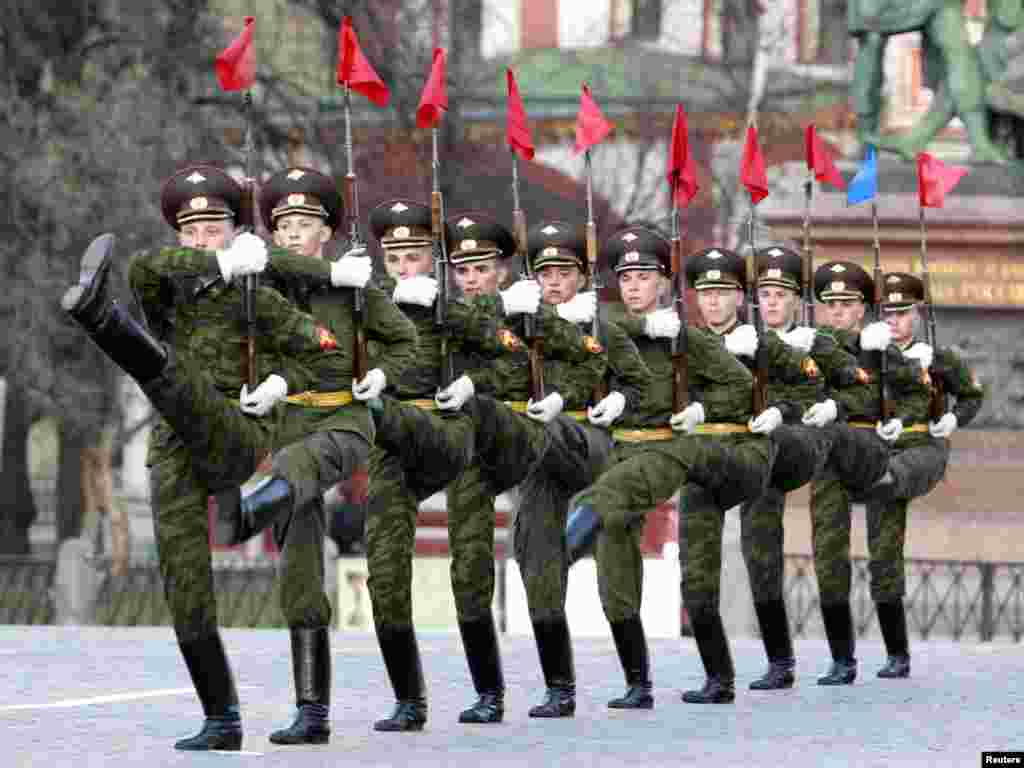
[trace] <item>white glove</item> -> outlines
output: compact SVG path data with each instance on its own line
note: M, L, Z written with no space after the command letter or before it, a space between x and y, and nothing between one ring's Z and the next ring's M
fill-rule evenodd
M747 324L739 326L729 333L724 336L726 350L735 356L739 356L754 357L758 346L758 337L754 326Z
M893 418L884 423L880 421L876 426L876 432L880 438L889 443L895 442L901 435L903 428L903 424L901 420L897 418Z
M588 408L587 414L589 422L595 426L604 427L610 426L623 413L626 403L625 398L620 392L612 391L595 406Z
M255 416L262 416L269 412L275 404L286 397L288 389L286 381L282 377L272 373L250 393L246 385L242 386L239 397L241 411L247 414Z
M363 401L371 400L378 397L386 387L387 382L385 373L380 368L374 368L367 372L363 379L358 382L353 378L353 397L358 400Z
M933 349L931 345L921 342L916 342L902 353L905 358L917 360L920 362L922 369L926 370L930 368L933 361Z
M249 233L242 233L235 237L227 249L216 252L216 256L221 273L225 282L229 284L234 277L261 273L267 265L267 245L259 236Z
M506 290L499 292L505 315L510 316L520 314L535 314L539 307L542 292L539 283L535 280L519 280Z
M591 322L596 314L597 306L597 297L595 291L588 291L578 294L566 302L556 305L555 309L559 317L571 323L580 323Z
M564 402L562 397L558 392L553 392L541 400L535 403L532 399L528 402L526 414L528 418L546 424L553 420L563 410Z
M688 433L692 433L698 425L703 424L705 420L705 411L703 405L699 402L689 404L683 411L674 414L670 419L670 425L673 430Z
M760 414L748 422L748 427L751 432L757 434L769 434L782 424L783 418L780 410L773 406L766 409Z
M438 392L435 397L435 401L440 410L458 410L475 392L474 384L468 376L462 375L446 388Z
M958 427L958 420L955 414L951 412L946 412L938 422L929 422L929 432L933 437L940 438L945 438L952 434Z
M829 398L822 402L816 402L803 414L802 421L803 425L818 427L824 427L836 420L838 413L837 405L833 399Z
M365 253L365 249L352 249L341 258L331 264L331 284L335 287L342 287L363 288L368 283L372 273L372 262L370 257L358 254Z
M802 352L807 353L812 349L816 335L816 329L805 326L798 326L785 333L780 336L784 343Z
M398 281L394 289L392 299L395 304L411 304L426 307L432 306L438 292L438 284L435 278L424 275L417 275Z
M644 318L644 334L651 338L663 338L672 339L677 337L681 329L681 322L675 310L670 308L663 308L647 313Z
M883 322L873 322L862 329L860 336L860 345L863 350L874 351L883 351L889 346L892 340L892 333L887 323Z

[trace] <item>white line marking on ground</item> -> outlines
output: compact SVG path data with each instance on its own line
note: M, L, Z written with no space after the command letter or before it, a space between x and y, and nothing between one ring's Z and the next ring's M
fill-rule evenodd
M19 711L41 709L55 709L113 703L188 694L195 692L191 686L186 688L160 689L127 693L112 694L85 698L69 699L53 702L10 705L0 705L0 712ZM255 686L238 686L239 689L252 688Z

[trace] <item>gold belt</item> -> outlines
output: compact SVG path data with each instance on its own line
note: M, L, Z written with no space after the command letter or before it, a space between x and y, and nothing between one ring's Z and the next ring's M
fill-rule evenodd
M652 428L620 429L613 430L613 438L623 442L642 442L667 440L687 433L677 432L669 427L650 427ZM749 432L747 425L727 423L705 423L697 426L693 434L711 435L716 434L740 434Z
M350 404L353 400L352 392L345 390L340 391L327 392L305 391L294 395L290 395L285 398L289 403L306 407L325 408L339 407Z
M525 414L528 406L528 402L522 401L502 401L504 405L514 412L518 413ZM586 421L587 417L586 411L581 411L576 410L572 411L563 411L562 414L580 422Z
M907 433L928 432L928 424L912 424L903 428L902 433ZM847 421L848 426L860 429L875 429L877 425L873 422L857 421Z
M747 425L730 423L705 423L697 426L695 430L695 434L730 434L749 433Z
M413 406L421 410L428 411L433 411L438 409L436 402L432 399L409 399L399 401L404 404Z

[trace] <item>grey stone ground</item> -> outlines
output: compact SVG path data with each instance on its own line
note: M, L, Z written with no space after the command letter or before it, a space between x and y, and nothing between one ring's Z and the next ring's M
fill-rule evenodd
M371 730L372 720L390 712L392 699L373 635L334 634L333 740L327 747L277 747L267 742L267 734L291 718L292 700L287 632L271 630L228 630L224 633L239 683L243 707L246 752L239 754L186 754L171 750L172 741L197 729L201 714L169 628L97 628L0 626L0 723L6 755L0 765L62 768L251 765L278 766L518 766L727 765L804 766L980 765L981 750L1024 748L1024 645L921 642L914 647L914 675L909 681L880 681L873 676L884 652L877 642L860 643L861 678L852 686L833 690L814 685L814 676L825 667L826 646L816 639L797 642L799 685L789 692L753 694L745 686L763 667L759 641L744 638L733 641L739 695L735 706L683 705L678 692L704 680L692 639L652 641L657 708L647 713L610 713L604 702L622 691L621 677L610 638L577 641L578 711L574 720L532 721L525 712L539 698L540 675L531 638L505 638L503 645L507 681L506 722L498 726L458 725L457 711L471 701L468 677L457 634L426 634L421 640L430 697L430 720L422 734L379 734Z

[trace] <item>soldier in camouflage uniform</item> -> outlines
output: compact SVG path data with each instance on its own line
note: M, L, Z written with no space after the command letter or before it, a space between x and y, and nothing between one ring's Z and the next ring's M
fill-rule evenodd
M976 377L952 348L935 349L915 335L915 322L920 325L919 309L924 299L924 286L920 278L906 273L889 273L884 276L882 311L892 331L892 340L906 358L917 360L928 373L932 385L956 401L951 410L945 397L939 396L933 415L939 417L928 423L928 436L920 432L904 433L893 446L888 473L866 504L871 592L887 652L887 663L876 673L883 678L904 678L910 675L910 657L903 597L905 593L905 572L903 554L909 500L932 490L944 474L948 452L948 437L959 427L968 424L981 408L985 392ZM915 421L925 421L926 415L919 408L904 415Z
M190 166L170 178L162 188L161 201L165 218L177 232L181 246L136 255L130 266L130 279L153 333L134 320L121 304L106 295L114 237L98 237L83 258L79 284L68 289L62 304L104 352L136 380L162 418L151 436L149 459L152 503L161 574L179 645L207 717L201 732L174 745L185 750L240 749L242 734L237 693L217 627L208 531L207 499L210 494L239 485L276 443L277 422L271 417L262 418L271 408L258 389L232 402L240 384L239 340L244 332L238 275L261 269L266 259L265 245L255 236L234 236L234 221L240 208L241 189L228 175L213 166ZM314 380L307 367L296 362L298 355L318 355L335 343L333 335L270 288L260 287L255 292L257 364L295 389L310 386Z
M504 709L504 682L493 615L495 496L524 480L531 467L545 457L552 435L545 427L563 408L582 410L606 367L606 357L600 345L580 333L573 323L591 320L596 298L588 293L553 307L543 306L541 314L557 318L542 326L545 348L545 380L551 385L545 399L526 402L529 386L526 353L518 327L505 329L506 352L487 363L461 349L455 357L455 372L476 369L487 376L461 376L437 396L438 404L445 410L458 408L477 392L470 405L476 425L475 460L448 489L449 542L452 558L451 573L460 630L478 700L460 715L460 722L493 723L502 721ZM498 274L497 260L513 256L516 242L509 231L484 215L473 212L454 216L449 221L450 244L449 257L461 288L477 294L476 301L494 301L494 297L479 296L480 276Z
M607 348L609 394L586 412L561 412L547 423L548 445L520 486L519 501L513 532L513 548L522 576L546 689L543 702L529 710L530 717L569 717L575 713L575 672L568 624L565 613L568 566L564 532L570 497L593 483L611 451L611 437L608 427L624 410L636 408L651 376L634 343L617 324L604 322L601 327L601 340ZM545 305L556 306L574 300L587 281L586 245L582 230L562 221L540 221L528 235L527 257L542 288ZM544 369L545 387L559 387L566 363L549 362Z
M918 361L906 358L891 343L891 331L884 322L873 322L861 328L865 312L874 302L874 282L860 266L849 262L827 262L816 269L814 288L832 332L843 348L857 358L861 377L868 379L871 395L857 407L849 407L846 422L833 424L825 429L841 433L827 466L811 481L810 498L812 526L812 541L823 621L832 657L830 669L816 681L822 685L847 685L856 679L855 637L850 601L851 579L850 547L851 507L854 499L863 499L885 475L890 445L895 441L911 440L928 428L918 424L903 427L903 420L916 421L915 414L927 407L928 390ZM888 403L898 404L899 419L888 405L889 413L882 411L883 383ZM887 379L882 382L881 369L882 354L886 355Z

